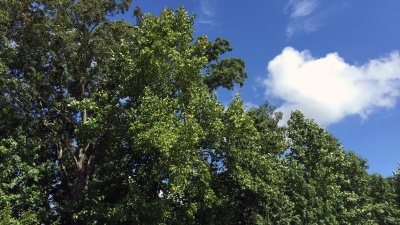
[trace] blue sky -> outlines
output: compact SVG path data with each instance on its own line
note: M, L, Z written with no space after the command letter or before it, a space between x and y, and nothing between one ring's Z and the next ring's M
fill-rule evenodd
M195 36L206 35L212 40L219 36L230 40L234 50L228 56L243 58L246 63L246 70L249 76L242 88L237 88L232 92L219 90L219 99L224 104L229 104L231 98L239 91L247 107L260 105L266 100L277 106L287 118L291 110L299 109L309 118L313 119L339 139L345 149L354 151L362 157L368 159L371 173L378 173L390 177L400 161L400 0L338 0L334 1L322 0L282 0L276 1L254 0L250 1L238 0L169 0L133 0L133 6L139 5L143 12L158 15L164 7L177 8L183 4L190 14L196 14L195 29Z

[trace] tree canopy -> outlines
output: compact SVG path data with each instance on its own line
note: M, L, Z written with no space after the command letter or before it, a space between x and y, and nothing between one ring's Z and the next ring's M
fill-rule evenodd
M165 8L159 16L143 13L138 6L134 12L135 24L112 19L115 14L126 12L132 3L128 0L45 1L14 0L0 2L0 111L0 224L400 224L400 180L398 172L391 178L368 174L366 160L343 148L335 137L297 111L293 112L287 126L278 125L283 115L267 102L258 108L245 109L239 95L226 107L217 100L217 88L232 90L236 85L243 85L247 76L243 59L221 56L233 50L228 40L221 38L211 41L205 36L193 37L195 18L182 7L176 10Z

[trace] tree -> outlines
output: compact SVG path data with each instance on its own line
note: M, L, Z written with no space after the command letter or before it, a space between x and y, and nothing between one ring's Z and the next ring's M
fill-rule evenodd
M227 40L218 38L214 44L203 36L194 41L192 28L194 17L188 15L183 8L176 10L164 9L159 18L149 14L143 15L138 7L135 13L138 17L136 27L122 21L114 21L107 19L111 15L127 11L131 1L60 1L12 1L2 4L1 10L6 19L1 21L1 31L2 37L0 58L2 74L0 78L2 114L1 151L4 168L1 178L2 182L12 182L13 186L1 188L2 196L8 196L0 202L7 206L3 212L12 220L20 220L29 216L36 223L80 224L85 223L193 223L198 208L208 208L214 200L214 194L209 184L211 178L208 160L202 147L216 142L212 132L219 130L216 117L224 110L212 92L220 86L232 89L235 82L242 84L246 74L243 69L244 63L239 59L229 59L219 60L219 55L232 50ZM23 192L33 195L27 199ZM8 162L15 162L17 168Z
M396 201L398 206L400 206L400 164L399 162L398 169L395 171L393 171L393 177L391 182L394 187L396 195Z
M103 54L109 52L106 48L113 48L120 38L129 32L128 25L120 22L106 23L106 16L112 14L125 11L129 5L128 2L106 1L78 1L72 4L68 1L10 1L1 8L9 19L3 21L1 33L3 38L1 59L5 69L5 75L1 77L2 94L12 111L16 113L17 117L25 119L23 123L14 124L20 131L17 135L18 148L22 148L29 154L37 154L38 161L36 166L42 166L54 177L50 183L46 182L40 184L47 196L44 200L51 199L52 208L61 213L61 217L67 223L72 222L73 208L82 208L86 199L93 168L96 149L105 141L104 132L97 133L97 141L92 140L94 131L88 123L93 116L94 110L81 106L89 104L88 99L97 99L96 95L104 83L100 81L107 72L108 67L106 62L111 55ZM24 162L30 164L34 163L33 158L27 157ZM26 146L18 140L34 144ZM19 210L17 205L12 210ZM107 40L108 46L103 45ZM23 186L30 186L28 182Z
M369 176L367 172L366 160L360 158L353 152L349 152L345 151L336 138L315 123L311 120L307 120L299 111L294 111L288 123L288 137L289 147L286 154L288 162L288 168L286 176L287 192L291 199L295 204L296 215L300 218L297 224L311 224L315 223L320 224L367 224L374 221L368 213L369 208L371 203L368 191L368 186Z
M390 185L389 181L380 175L376 174L371 174L368 184L369 190L368 197L372 198L371 199L371 206L368 208L370 209L368 213L371 221L376 224L400 224L400 219L399 209L396 204L395 193L395 189Z
M335 164L329 161L333 160L338 147L335 139L328 134L324 129L320 127L312 121L306 120L300 112L297 111L292 113L291 118L288 122L287 138L288 138L289 147L285 154L288 161L288 169L286 177L287 181L288 194L295 205L296 214L300 217L297 224L311 224L315 223L322 224L337 224L334 211L335 207L334 201L337 195L338 187L334 182L328 182L332 177L329 167Z
M222 121L223 127L220 138L221 142L210 151L210 158L213 168L213 184L216 200L211 211L208 213L204 212L202 224L290 224L293 218L291 217L292 205L282 189L284 185L283 178L283 165L280 159L275 153L274 147L279 147L283 144L283 139L270 139L268 145L265 141L263 135L269 135L273 132L279 132L274 126L268 127L267 120L274 121L267 112L265 107L261 107L252 111L247 113L242 104L244 102L237 97L232 100L231 104L226 110L222 116ZM259 124L258 129L265 131L271 127L270 133L259 133L252 118L257 118L265 123Z
M130 6L129 0L43 1L0 1L0 111L0 224L311 224L396 224L399 211L394 201L398 175L388 180L376 175L368 175L366 161L352 152L345 151L336 138L298 112L293 113L287 128L278 125L282 115L266 102L263 106L246 111L239 96L235 97L227 109L217 100L216 90L221 87L231 90L237 84L242 85L247 76L242 59L220 57L233 49L227 39L217 38L213 43L204 36L193 38L194 16L189 15L183 7L176 10L165 8L159 16L142 13L138 6L134 12L137 24L110 20L113 14L126 12Z

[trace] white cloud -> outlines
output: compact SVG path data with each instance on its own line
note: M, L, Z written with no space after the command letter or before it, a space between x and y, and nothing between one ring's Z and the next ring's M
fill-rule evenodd
M216 16L217 8L217 1L215 0L200 0L200 12L198 13L199 23L203 24L214 25L215 25L214 18Z
M286 14L289 14L290 16L288 20L288 24L286 30L287 35L290 36L299 31L305 31L307 32L314 31L321 26L321 13L316 14L315 12L319 5L317 0L289 0L289 1L285 8Z
M313 0L290 0L286 7L290 9L291 9L291 18L297 18L307 16L311 14L313 12L317 5L317 1Z
M295 33L301 31L309 32L316 31L322 25L314 18L309 17L311 18L307 18L300 20L291 20L288 24L287 28L286 29L286 35L290 37L291 36Z
M276 97L280 99L284 102L277 110L284 112L284 120L287 120L290 115L290 111L299 110L303 112L308 118L312 118L321 125L327 125L338 122L346 116L355 115L359 115L364 119L377 108L391 108L395 106L397 99L400 95L400 57L399 52L394 52L387 56L377 59L371 60L365 64L360 66L347 64L337 53L331 53L322 58L313 58L311 54L307 51L300 52L290 47L286 47L282 53L269 62L268 67L269 76L263 82L266 88L266 95Z
M201 9L202 13L208 16L214 16L216 11L216 1L208 0L202 0L200 1Z

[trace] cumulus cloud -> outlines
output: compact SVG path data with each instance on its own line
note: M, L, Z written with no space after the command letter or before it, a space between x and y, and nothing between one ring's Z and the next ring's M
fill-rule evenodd
M352 65L346 62L336 53L331 53L321 58L314 58L309 51L299 51L287 46L282 53L269 62L268 67L269 76L262 82L266 88L266 95L269 97L276 97L283 100L283 104L277 110L284 112L284 120L288 119L290 112L297 109L303 112L308 118L312 118L321 125L327 125L338 122L346 116L357 115L366 120L368 115L378 108L391 108L395 106L397 99L400 95L400 57L399 52L394 52L385 57L371 60L363 65Z

